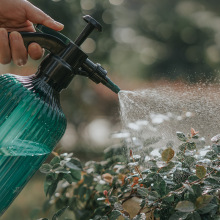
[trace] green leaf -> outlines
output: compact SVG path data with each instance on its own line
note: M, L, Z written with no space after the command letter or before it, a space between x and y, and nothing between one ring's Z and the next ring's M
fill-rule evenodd
M95 190L97 190L99 192L103 192L104 190L108 190L109 188L109 186L108 185L98 184L95 186Z
M148 195L148 189L142 187L138 187L140 188L137 188L137 192L140 196L145 197Z
M105 201L106 199L106 197L101 197L97 198L97 201Z
M201 218L198 212L194 211L196 212L190 213L187 217L187 219L194 220L201 220Z
M195 135L193 135L192 138L194 139L198 139L199 137L199 135L197 134Z
M74 178L74 182L76 182L80 180L81 180L81 171L79 170L70 170L71 172L72 177Z
M152 189L153 189L161 196L162 196L166 195L167 191L166 182L163 180L159 181L156 181L152 187Z
M50 173L46 175L46 180L45 180L50 186L57 178L58 176L59 175L54 173Z
M202 189L200 184L195 184L191 186L193 190L196 197L198 197L202 195Z
M83 169L82 165L79 159L77 158L73 158L69 161L72 163L77 166L80 170L84 170Z
M56 164L60 163L60 157L59 156L55 156L50 162L50 163L52 166Z
M54 194L55 190L56 192L57 185L59 181L57 179L56 181L49 185L46 181L44 184L44 191L47 197L48 194L50 197Z
M189 201L182 201L178 202L178 203L175 208L177 210L181 212L191 212L195 210L195 207L193 203Z
M175 167L175 165L172 161L168 163L167 166L165 166L160 169L159 168L159 173L169 172L171 170Z
M148 148L150 147L148 146L154 144L158 142L163 138L159 137L151 137L149 138L145 140L144 140L143 144L145 148L147 147Z
M61 163L57 163L53 165L52 169L54 170L60 167L63 167L59 164Z
M207 158L211 160L214 160L218 158L218 157L214 151L208 151L205 156L205 158Z
M158 199L159 197L160 199L160 195L155 191L150 191L147 198L149 201L154 201Z
M196 181L200 179L196 176L194 175L193 175L191 176L189 176L188 180L190 183Z
M173 149L172 148L168 148L164 150L161 155L162 156L162 160L168 163L174 156L174 152L175 153Z
M209 203L213 198L213 196L211 195L203 195L201 196L196 199L196 203L195 204L197 209L201 209L208 205Z
M195 220L201 220L201 218L198 212L197 213L196 211L192 213L192 219Z
M195 150L196 149L196 145L195 142L188 142L187 145L187 149L190 150Z
M40 170L39 168L40 172L45 173L46 174L51 172L52 166L50 164L46 163L47 164L43 164L40 168Z
M71 172L63 167L59 167L54 170L55 172L55 173L59 174L60 173L69 173Z
M219 181L213 178L206 178L204 181L205 184L214 186L219 187L220 183Z
M173 176L173 181L179 184L181 184L187 180L190 174L184 170L180 169L178 169L174 171Z
M71 169L76 170L81 170L81 168L80 168L74 164L70 162L67 162L66 165L68 167Z
M149 160L147 163L147 165L152 172L157 172L158 168L157 164L155 163L158 161L151 159L153 160Z
M118 210L113 210L110 215L109 218L111 220L116 220L120 215L121 217L121 212Z
M66 172L63 176L63 180L64 178L70 185L73 181L74 183L74 180L71 174L66 174Z
M185 220L189 214L188 212L180 212L178 211L174 213L169 219L170 220L181 220L179 219L184 220Z
M197 210L200 214L205 214L211 212L212 210L217 208L219 206L216 204L210 203L208 204L202 208Z
M214 153L220 154L220 145L214 145L216 144L212 145L212 149L216 152Z
M142 174L147 174L151 171L148 169L144 169L146 170L142 171Z
M164 198L163 201L168 202L166 203L170 203L174 202L174 198L175 200L174 195L170 195L170 196Z
M46 180L44 183L44 190L46 197L48 193L48 190L49 186L53 183L48 183Z
M184 133L180 132L176 132L177 136L177 138L181 141L186 142L187 140L187 138Z
M58 211L53 215L52 220L58 220L58 216L59 218L65 211L68 207L64 207L66 208L63 208Z
M110 196L109 199L109 200L112 206L113 205L118 201L118 198L114 196Z
M182 143L179 147L180 151L185 151L187 148L188 143Z
M196 176L200 179L204 178L206 175L206 168L204 166L200 165L196 165Z
M184 167L187 167L188 168L192 166L195 162L195 158L191 156L185 156L184 159L183 163Z

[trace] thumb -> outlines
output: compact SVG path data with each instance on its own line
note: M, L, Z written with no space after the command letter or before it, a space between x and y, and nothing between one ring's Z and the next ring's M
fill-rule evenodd
M54 20L49 16L46 14L41 10L29 2L28 1L24 1L24 7L26 14L27 19L33 23L37 24L41 24L46 26L57 31L59 31L63 29L64 27L64 25Z

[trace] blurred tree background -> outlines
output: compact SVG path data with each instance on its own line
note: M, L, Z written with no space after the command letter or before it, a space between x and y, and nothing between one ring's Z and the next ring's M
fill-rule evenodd
M93 32L89 38L83 43L82 48L93 62L101 63L103 67L108 70L110 78L123 89L131 89L143 87L144 83L165 79L192 83L199 82L218 81L220 65L220 6L218 0L184 0L180 1L174 0L166 0L160 1L154 0L38 0L30 0L33 4L40 8L52 17L65 25L63 33L74 41L85 25L82 16L88 14L92 16L103 25L103 33ZM119 105L117 96L102 85L97 86L91 81L77 76L68 89L62 92L61 99L64 112L67 116L68 124L66 133L60 144L64 151L74 151L76 155L86 160L94 157L98 158L104 147L111 143L109 135L112 131L120 129ZM29 61L27 67L19 68L12 65L1 65L1 74L7 72L27 74L34 73L39 62ZM14 219L12 213L16 208L16 201L5 215L5 219ZM28 202L25 212L30 213L32 205ZM19 196L18 201L27 196L27 192ZM28 219L28 214L21 214L21 219Z
M111 0L107 1L97 0L82 0L78 1L70 0L56 0L52 1L36 0L32 0L33 3L41 8L53 17L65 25L64 33L72 39L76 38L80 31L84 23L80 15L89 14L102 23L104 30L102 34L94 34L83 46L86 52L91 53L93 59L106 65L107 69L111 72L122 77L127 77L148 79L157 79L162 78L186 80L192 82L203 80L211 79L218 74L217 70L219 67L220 56L219 49L220 42L219 37L220 32L219 23L219 8L217 0L206 1L204 0L185 1L167 0L162 1L146 0Z

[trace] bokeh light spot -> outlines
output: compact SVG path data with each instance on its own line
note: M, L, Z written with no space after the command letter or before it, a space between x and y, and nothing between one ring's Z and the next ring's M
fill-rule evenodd
M80 1L82 9L86 10L90 10L94 8L95 6L95 1L93 0L81 0L81 3Z
M220 53L219 49L215 46L211 46L206 49L206 53L210 61L214 63L219 63L220 61Z
M112 18L112 14L110 10L105 10L102 15L102 20L103 18L104 23L109 24L111 24L113 19Z
M96 43L93 39L89 38L88 37L84 43L83 43L81 47L84 52L86 53L90 53L94 52L94 51L96 48Z
M123 3L125 1L123 0L109 0L109 2L113 5L119 5Z
M151 48L144 48L140 53L140 58L141 62L147 65L150 65L154 63L155 62L157 58L157 54L155 50Z

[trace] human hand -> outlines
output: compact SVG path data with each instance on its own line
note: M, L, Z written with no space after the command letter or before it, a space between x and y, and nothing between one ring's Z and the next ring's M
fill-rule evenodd
M64 26L60 23L55 21L38 8L33 5L29 2L25 0L0 0L0 64L7 64L11 62L11 59L17 65L21 66L27 63L28 55L29 54L31 58L36 60L41 58L43 54L43 49L36 43L31 43L28 48L28 53L24 45L22 37L18 31L22 31L33 32L35 31L33 24L42 24L57 31L62 30ZM9 36L8 38L8 32L11 32Z

